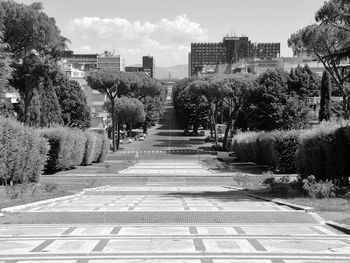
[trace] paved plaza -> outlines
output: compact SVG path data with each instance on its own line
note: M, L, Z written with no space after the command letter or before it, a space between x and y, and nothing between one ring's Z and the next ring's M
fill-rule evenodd
M152 131L145 141L123 146L124 153L110 154L106 166L135 156L137 151L139 155L136 164L132 161L129 168L109 174L108 178L98 172L89 172L88 176L95 175L96 179L104 178L105 186L94 189L88 189L76 195L3 210L4 216L0 218L0 263L99 263L103 262L112 263L264 263L350 263L350 236L331 228L317 214L293 209L286 206L248 196L245 191L223 187L224 184L232 184L232 178L220 176L200 164L198 152L203 152L203 145L191 143L190 138L179 135L181 131L175 126L172 105L168 104L166 113L160 127ZM86 179L83 172L75 176L74 171L63 176L57 175L43 177L51 182L68 181L72 183Z

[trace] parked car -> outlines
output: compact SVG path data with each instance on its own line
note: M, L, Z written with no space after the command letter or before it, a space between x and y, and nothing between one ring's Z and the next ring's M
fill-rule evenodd
M145 137L143 136L139 136L138 141L144 141Z

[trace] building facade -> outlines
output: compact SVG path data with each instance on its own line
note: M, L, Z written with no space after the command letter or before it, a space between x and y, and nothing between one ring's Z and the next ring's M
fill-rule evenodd
M153 57L154 56L143 56L142 59L142 65L143 71L147 74L152 78L154 77L155 73L155 61Z
M105 52L98 55L97 60L97 68L100 69L104 70L108 70L125 71L125 62L124 58L120 55L116 55L114 53L106 51Z
M271 59L280 57L280 43L252 43L250 46L250 57L253 58L257 58L261 60L271 60Z
M210 66L222 64L232 64L240 62L242 60L247 60L256 56L261 59L269 59L279 57L280 53L280 43L261 43L251 44L248 37L243 37L227 36L223 38L222 42L216 43L191 43L191 51L189 54L189 76L194 76L201 72L204 66Z
M73 51L65 51L63 55L63 60L62 58L63 66L65 68L65 64L76 69L83 71L87 71L96 70L97 68L98 58L98 54L74 54Z
M144 72L143 67L133 66L126 66L125 69L126 72L143 72L143 70Z

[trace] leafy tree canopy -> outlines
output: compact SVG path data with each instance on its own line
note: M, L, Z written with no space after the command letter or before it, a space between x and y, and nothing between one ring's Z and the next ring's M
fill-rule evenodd
M9 45L9 50L16 59L22 59L31 53L43 56L51 56L51 58L58 58L66 46L67 39L60 35L60 31L56 24L55 19L47 16L42 10L42 4L37 2L30 5L21 4L11 0L0 2L0 13L2 13L1 22L4 33L4 42Z

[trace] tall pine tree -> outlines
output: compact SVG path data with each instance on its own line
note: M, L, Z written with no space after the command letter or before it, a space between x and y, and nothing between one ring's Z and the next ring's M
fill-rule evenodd
M331 83L330 74L326 70L323 74L321 84L321 92L320 90L321 96L320 106L319 117L319 121L323 121L323 120L327 121L330 119L331 115L330 103L331 95Z

